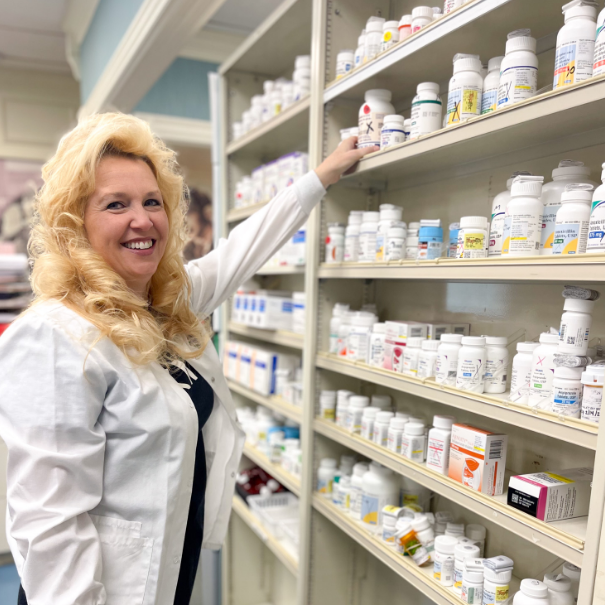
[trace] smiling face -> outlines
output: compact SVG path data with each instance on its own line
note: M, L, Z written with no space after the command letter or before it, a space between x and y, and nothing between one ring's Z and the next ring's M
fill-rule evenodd
M149 282L157 269L166 247L169 231L169 223L164 204L156 179L151 169L144 160L110 156L101 160L96 171L96 188L87 203L84 216L84 225L91 246L107 263L117 273L124 279L131 290L146 299Z

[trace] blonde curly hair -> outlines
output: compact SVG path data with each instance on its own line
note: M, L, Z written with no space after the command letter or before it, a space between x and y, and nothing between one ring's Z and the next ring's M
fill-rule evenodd
M191 287L181 254L186 239L185 219L188 203L188 193L174 153L153 135L147 123L133 116L117 113L93 114L63 137L54 156L42 169L44 184L36 197L36 214L28 248L33 262L31 281L35 297L34 304L49 300L59 300L95 325L99 331L99 338L108 337L136 364L145 364L156 361L168 366L174 359L188 359L200 356L211 335L209 328L195 315L190 306ZM84 213L88 199L94 191L96 169L102 159L109 156L136 158L145 161L154 173L163 198L169 224L169 233L165 252L150 283L149 301L144 301L128 288L125 281L91 247L84 228Z

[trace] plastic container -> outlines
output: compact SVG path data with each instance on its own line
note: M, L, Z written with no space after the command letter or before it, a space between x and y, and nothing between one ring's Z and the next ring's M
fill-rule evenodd
M462 601L471 605L482 605L483 601L484 567L482 558L467 558L464 563L464 569L461 595Z
M485 374L485 384L484 393L503 393L506 391L507 375L509 356L507 347L508 341L506 337L487 336L486 339L487 352Z
M458 542L455 547L454 552L454 556L455 560L454 565L454 582L453 587L455 592L460 596L462 591L463 577L465 566L464 564L466 559L475 559L479 557L480 550L478 546L462 542Z
M563 6L563 11L565 24L559 31L557 37L553 86L554 90L580 82L592 77L596 34L597 30L597 8L584 2L572 1Z
M328 223L328 234L325 241L325 263L336 263L343 262L344 258L345 230L345 225L340 223Z
M405 256L406 260L416 260L418 255L419 238L416 236L410 236L408 230L408 237L406 238L405 251Z
M592 324L592 313L594 309L594 301L567 298L564 304L564 312L561 318L561 323L559 333L559 346L558 353L581 356L585 356L587 352L591 326Z
M369 21L367 22L365 30L365 53L364 62L368 62L380 53L382 44L383 28L385 21L385 19L377 17L371 17Z
M482 105L483 79L481 75L481 62L478 56L457 54L454 58L454 71L449 83L447 113L447 127L452 126L480 114Z
M350 503L349 512L356 520L361 520L361 511L363 487L363 477L369 469L369 465L366 463L356 463L353 468L353 472L351 478L350 493L349 491Z
M332 492L333 481L337 471L337 460L330 458L323 458L320 463L317 474L317 491L323 496L327 498L331 498Z
M364 408L369 406L369 397L357 395L353 395L349 397L347 413L346 429L353 434L360 434L361 428L361 420Z
M571 563L565 562L562 567L561 573L570 579L572 583L572 593L576 602L578 597L580 577L581 577L581 569Z
M553 255L564 255L585 254L587 245L591 210L592 195L592 185L570 184L566 188L561 197L561 205L556 215L554 240L552 250Z
M330 320L330 330L329 349L329 353L334 354L338 354L338 334L344 313L349 312L349 305L337 303L333 306L332 316Z
M451 223L449 226L449 237L448 258L456 258L457 254L458 236L460 227L460 223Z
M509 602L510 583L512 578L513 562L510 558L501 555L484 561L483 605L507 605Z
M362 34L358 39L358 45L354 57L354 67L357 68L361 66L365 61L365 29Z
M386 324L384 323L374 323L370 339L369 361L368 362L370 366L383 368L384 360L385 336Z
M321 391L320 396L320 418L330 421L335 421L336 395L336 391Z
M439 95L439 84L431 82L418 83L416 94L412 102L411 113L410 140L416 139L423 135L429 134L442 128L442 102Z
M440 344L438 350L438 354L435 373L437 383L455 387L457 374L459 353L462 347L461 343L463 336L458 334L442 334L440 338Z
M349 399L354 393L350 391L344 390L337 390L336 417L336 424L342 428L346 428L346 423L348 412L348 403Z
M399 35L399 41L401 42L412 34L412 15L408 14L409 15L403 15L400 20L398 25Z
M455 9L463 5L465 1L466 0L445 0L444 5L443 13L444 15L448 14L454 10Z
M418 372L418 360L422 344L425 339L421 337L409 337L406 341L406 345L404 349L403 360L403 374L409 376L416 377Z
M481 115L491 113L497 109L497 103L500 78L500 69L504 56L498 56L490 59L488 63L488 73L484 79L481 110Z
M397 454L401 454L401 447L403 434L407 420L404 418L399 418L393 417L390 421L388 430L387 441L387 446L389 450Z
M377 532L382 524L382 512L385 506L390 505L397 506L399 501L400 482L397 476L390 470L376 463L372 463L368 471L363 476L362 487L361 519L372 531Z
M339 79L343 77L352 70L355 64L355 51L351 50L342 50L337 54L336 69L336 78Z
M421 350L418 356L418 363L417 378L430 378L435 376L436 368L436 364L438 356L438 349L440 345L440 340L424 340L421 344Z
M398 21L386 21L383 26L383 33L381 45L381 53L396 45L399 41L399 31L398 27L399 25Z
M373 442L381 446L386 448L388 444L388 433L391 420L394 418L394 413L389 411L379 411L376 415L373 430Z
M411 126L411 119L405 119L404 122L404 130L405 140L408 141L410 140Z
M427 463L427 467L441 474L446 475L448 474L452 426L455 421L454 417L450 416L436 415L433 419L433 426L428 434Z
M419 231L418 240L418 247L417 260L433 260L441 257L443 248L443 231L442 227L432 226L421 226Z
M487 218L480 216L467 216L460 219L460 228L458 234L457 252L456 257L460 259L470 259L483 258L488 255L488 246L489 228Z
M536 55L536 40L531 35L531 29L520 29L507 34L506 53L501 65L498 98L498 109L500 109L534 96L537 91L538 69L538 59Z
M433 578L442 585L448 587L452 587L454 583L454 551L458 542L456 538L450 536L440 535L435 538L435 550L433 556L434 561Z
M575 601L572 591L572 584L571 579L562 574L549 573L544 575L544 583L548 589L549 605L574 605Z
M358 128L359 126L358 148L376 146L380 146L381 136L381 132L385 116L395 114L395 110L391 102L392 95L390 91L382 89L367 90L364 97L365 101L359 111Z
M594 192L591 210L591 216L590 220L587 249L587 253L600 253L605 252L605 184L601 184ZM603 170L601 176L602 182L605 183L605 162L602 166ZM605 40L605 32L600 32L599 36ZM601 14L605 14L605 10Z
M434 14L432 8L424 6L415 7L412 11L412 33L415 33L428 25L432 22L434 18Z
M403 208L390 204L382 204L379 208L379 218L377 235L376 240L376 246L375 261L380 262L385 260L387 238L389 228L393 225L401 225L401 221ZM402 224L405 228L405 223Z
M359 257L359 246L360 224L349 224L345 230L344 262L357 262Z
M347 345L347 359L351 361L362 361L367 363L369 359L370 345L370 339L373 325L377 322L377 318L373 313L363 312L358 312L353 315L351 322L351 329L348 336Z
M517 344L517 353L513 359L511 376L510 401L521 404L527 404L529 395L531 376L533 352L539 345L539 343L531 342L521 342Z
M596 37L593 61L593 76L595 77L604 73L605 73L605 8L598 14L597 21Z
M466 336L462 338L462 347L459 352L456 379L456 388L463 390L479 393L484 393L484 376L486 368L486 338Z
M417 422L407 422L404 428L404 432L402 436L401 453L404 457L416 462L421 463L426 459L426 444L425 425Z
M584 367L568 367L560 366L555 368L552 389L552 406L551 411L561 415L580 419L583 387L581 380Z
M543 216L543 222L541 240L541 254L552 254L556 222L556 216L562 204L561 197L567 185L577 183L588 184L596 186L596 183L590 180L590 168L585 166L583 162L572 160L562 160L552 173L553 181L543 185L541 198L544 205Z
M432 559L435 546L435 535L433 527L429 521L428 516L417 512L415 516L410 522L420 542L426 549Z
M430 556L427 550L421 543L412 527L410 520L406 518L400 518L397 522L395 538L396 551L403 556L408 556L413 560L416 565L420 566L430 561Z
M581 419L584 420L597 423L600 421L600 414L603 398L603 387L605 379L605 365L589 365L582 374L581 379L583 387L581 413Z
M359 243L359 255L358 262L375 262L376 256L376 246L378 230L379 216L378 212L371 211L369 212L364 212L363 219L360 230Z
M485 546L486 533L486 528L479 524L467 524L465 530L466 537L472 541L472 543L479 547L480 554L477 556L481 558L484 556Z
M550 605L547 586L544 583L538 580L530 579L525 579L521 581L519 593L518 591L513 600L513 605Z
M405 142L404 121L403 116L398 115L389 115L385 116L380 137L380 148L383 149Z
M387 261L398 261L403 259L405 255L406 237L405 222L395 222L388 228L387 233L385 259Z
M540 409L550 409L550 398L552 390L552 383L554 376L554 356L559 350L559 336L556 334L542 333L539 340L540 345L533 351L530 390L528 400L528 406Z
M542 226L542 218L544 207L540 198L542 189L543 177L539 176L519 176L514 179L511 189L511 199L508 205L504 231L508 231L509 235L503 243L502 253L511 256L534 256L540 254L540 249Z

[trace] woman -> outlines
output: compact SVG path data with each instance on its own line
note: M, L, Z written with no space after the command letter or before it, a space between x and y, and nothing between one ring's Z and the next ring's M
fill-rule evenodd
M174 153L153 137L145 122L122 114L93 115L63 138L56 154L43 169L44 185L37 198L37 220L30 242L34 303L0 338L0 434L9 450L7 530L28 605L179 605L188 604L201 547L220 548L227 528L236 473L244 440L207 326L202 321L275 253L306 219L329 185L371 149L356 150L354 138L344 142L319 166L238 227L210 254L185 266L180 255L185 241L186 196Z

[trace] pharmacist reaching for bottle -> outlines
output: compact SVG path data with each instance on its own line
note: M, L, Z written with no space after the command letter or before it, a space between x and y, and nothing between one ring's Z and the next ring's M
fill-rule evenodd
M111 113L89 117L63 138L55 155L43 169L44 184L37 197L38 218L31 235L33 303L0 338L0 436L8 446L8 539L22 581L19 602L34 605L185 605L189 602L202 547L218 549L223 541L230 515L235 479L244 439L205 318L247 280L300 228L329 186L373 148L355 149L355 137L344 141L326 160L241 224L208 255L184 265L182 255L187 195L174 153L153 136L145 122L131 116Z

